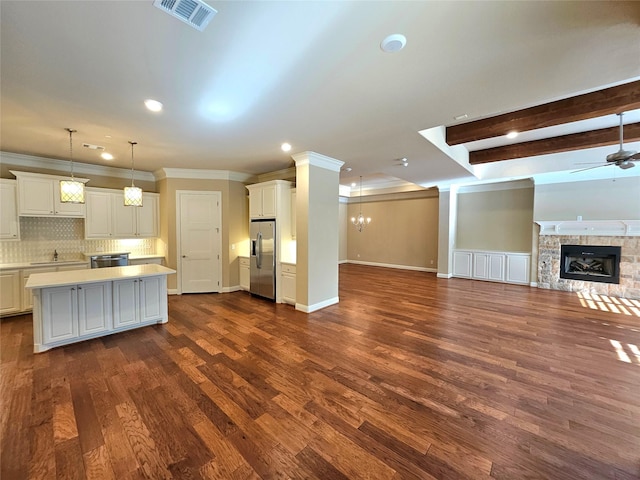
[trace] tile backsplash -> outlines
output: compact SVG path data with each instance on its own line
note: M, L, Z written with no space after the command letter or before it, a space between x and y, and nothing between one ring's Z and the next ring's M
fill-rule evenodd
M21 241L0 241L0 263L16 263L28 261L38 261L51 260L56 249L61 260L84 259L81 253L102 251L106 252L121 251L127 251L134 255L149 255L158 253L156 248L158 240L154 238L139 239L99 240L84 240L84 218L27 217L20 217Z

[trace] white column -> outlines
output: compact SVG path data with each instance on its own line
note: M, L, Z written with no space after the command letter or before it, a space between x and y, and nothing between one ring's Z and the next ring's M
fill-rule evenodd
M439 187L439 223L438 246L438 278L451 278L453 271L453 252L455 246L457 223L457 186Z
M296 265L296 309L308 313L338 303L339 215L339 171L344 162L313 152L304 152L292 156L296 165L296 240L297 244Z

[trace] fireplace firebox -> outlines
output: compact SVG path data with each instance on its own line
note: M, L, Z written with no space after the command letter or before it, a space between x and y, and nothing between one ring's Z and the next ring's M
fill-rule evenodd
M621 246L565 245L561 245L560 266L560 278L585 281L619 284L619 275L621 251Z

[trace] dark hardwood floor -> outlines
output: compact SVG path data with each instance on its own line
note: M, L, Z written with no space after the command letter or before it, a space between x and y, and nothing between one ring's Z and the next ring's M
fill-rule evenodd
M31 315L1 319L1 479L203 479L313 478L318 479L639 479L640 471L640 303L600 297L583 299L576 294L461 279L439 280L433 274L351 265L340 266L340 304L309 315L253 297L246 293L170 296L170 323L136 330L33 355Z

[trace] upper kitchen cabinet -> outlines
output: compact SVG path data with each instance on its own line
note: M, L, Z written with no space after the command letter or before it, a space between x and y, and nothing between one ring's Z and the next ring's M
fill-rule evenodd
M118 238L131 238L154 237L158 237L159 213L159 195L154 193L143 193L143 205L140 207L124 206L123 193L121 192L112 196L112 213L113 237Z
M249 185L246 187L249 191L249 211L251 219L259 219L264 218L275 219L282 218L283 215L289 215L290 211L290 195L291 183L287 181L278 180Z
M123 191L119 190L92 188L86 190L86 201L87 215L85 221L85 238L152 238L158 236L159 227L159 194L153 193L143 193L143 207L124 206Z
M112 218L112 191L97 188L85 189L86 208L85 229L85 238L96 238L101 239L113 237Z
M85 204L63 203L60 200L60 180L69 179L68 177L38 174L24 172L10 171L17 177L18 211L19 216L44 216L85 217ZM75 180L87 183L88 179L76 178Z
M4 179L0 179L0 240L19 240L19 225L17 209L17 182L14 180Z

